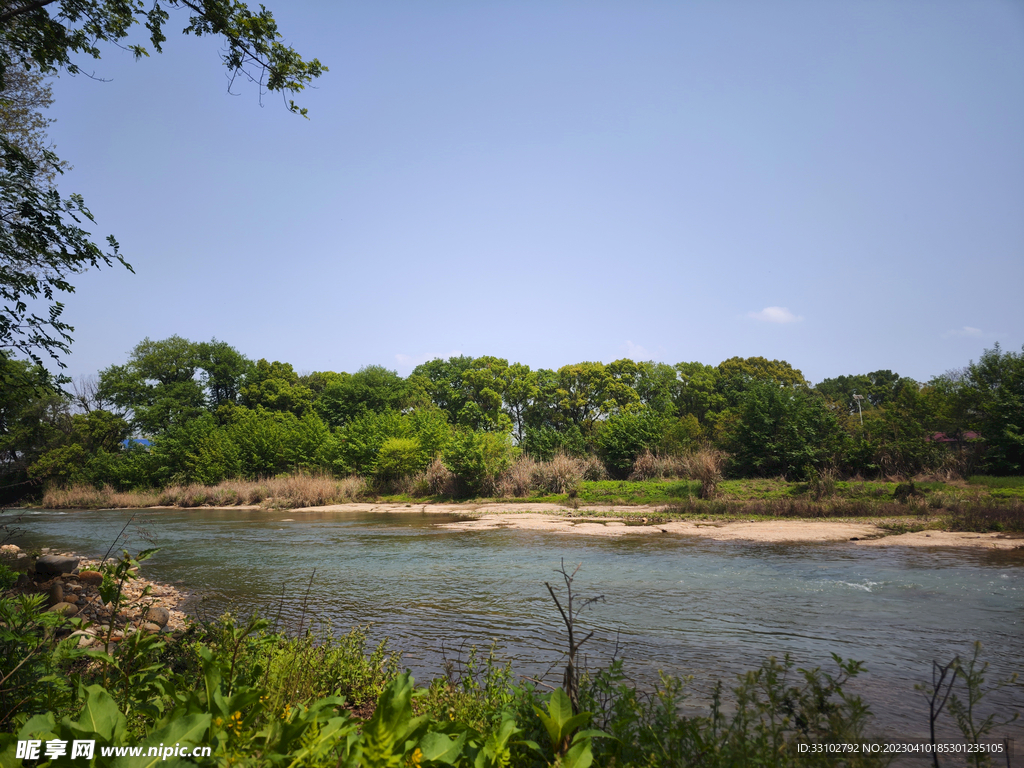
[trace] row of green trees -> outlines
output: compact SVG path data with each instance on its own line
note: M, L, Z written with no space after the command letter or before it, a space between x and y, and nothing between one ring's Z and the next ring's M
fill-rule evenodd
M540 370L494 357L436 359L419 366L406 378L376 365L353 373L317 372L300 375L286 362L251 361L224 341L194 342L176 337L139 343L123 365L110 366L69 394L53 388L41 368L5 357L0 362L4 385L0 413L0 468L6 484L44 482L110 484L119 488L150 487L175 482L213 483L234 476L254 478L299 471L357 474L390 480L422 471L438 457L474 491L482 478L506 468L520 451L545 461L558 453L599 456L611 477L627 477L642 453L681 454L707 443L729 453L732 475L801 477L825 467L860 474L911 474L932 469L1019 474L1024 464L1024 353L1005 352L997 346L966 366L923 384L887 371L828 379L813 387L786 361L734 357L721 363L587 362Z

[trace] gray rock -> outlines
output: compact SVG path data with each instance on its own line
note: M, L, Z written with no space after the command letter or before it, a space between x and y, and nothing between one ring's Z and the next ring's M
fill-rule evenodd
M57 576L74 571L78 566L80 559L75 557L55 555L43 555L36 560L35 566L37 574L57 575Z
M158 625L162 628L166 626L169 621L170 617L169 611L163 607L153 606L147 611L145 619Z
M52 607L64 601L64 592L62 584L58 581L51 585L48 591L48 605Z

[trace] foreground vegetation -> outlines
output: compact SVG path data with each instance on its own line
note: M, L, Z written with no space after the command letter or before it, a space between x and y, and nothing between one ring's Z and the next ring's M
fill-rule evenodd
M258 618L242 621L226 616L211 624L193 625L176 641L140 632L128 635L111 653L77 647L78 637L65 635L81 622L41 610L42 595L0 596L0 723L0 762L14 766L18 740L95 739L97 765L198 764L232 766L474 766L652 766L883 766L891 761L885 753L800 752L800 745L875 744L870 706L846 688L849 681L865 671L860 663L834 657L835 671L795 669L791 660L770 659L729 686L716 686L710 708L699 714L682 714L687 681L666 676L647 693L627 683L621 661L582 675L572 662L582 642L570 643L564 686L543 694L531 683L517 683L510 666L475 653L448 665L447 675L419 689L385 642L370 652L362 629L339 637L308 629L289 639ZM1014 718L985 710L984 695L1014 680L990 682L977 651L971 660L954 660L924 693L932 703L921 724L947 717L958 725L966 743L1002 748L999 729ZM103 758L103 746L211 746L210 758ZM104 566L111 607L118 610L119 584L132 577L139 562L126 555ZM970 754L971 765L991 765L991 752ZM0 568L0 577L9 588L14 574ZM577 617L570 601L566 622L571 628ZM22 764L59 765L45 757Z

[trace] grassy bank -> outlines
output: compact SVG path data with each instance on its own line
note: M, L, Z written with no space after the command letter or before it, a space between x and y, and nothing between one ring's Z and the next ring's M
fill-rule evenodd
M701 499L702 484L695 480L580 481L561 494L540 490L518 497L494 497L472 501L555 503L588 515L602 514L586 507L609 506L636 506L636 513L616 511L616 516L668 519L846 519L855 518L885 521L899 530L941 529L946 530L1024 532L1024 478L972 478L970 482L942 482L925 480L909 483L878 481L837 481L802 483L773 479L728 480L718 483L714 499ZM170 486L161 490L120 492L86 486L47 490L40 504L43 508L68 509L132 508L167 506L188 508L251 505L273 508L293 508L363 501L400 503L453 501L444 495L416 496L378 491L358 476L341 479L322 476L294 475L258 481L229 480L214 486Z

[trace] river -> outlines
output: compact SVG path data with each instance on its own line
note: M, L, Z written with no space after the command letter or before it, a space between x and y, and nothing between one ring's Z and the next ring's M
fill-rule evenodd
M494 639L519 674L541 675L557 662L565 642L561 620L544 584L565 590L556 568L581 565L574 586L577 597L605 596L579 616L581 627L596 634L585 647L591 666L606 662L617 649L630 675L647 685L659 672L691 676L694 702L705 701L714 680L731 681L769 656L791 655L797 666L834 669L830 653L866 662L867 674L853 688L867 698L884 732L924 735L928 709L913 684L929 681L931 662L970 656L974 641L982 642L991 682L1021 670L1024 644L1024 552L934 548L860 547L850 544L778 544L727 542L684 536L593 537L524 530L451 531L436 527L453 517L425 514L225 510L140 511L125 534L131 552L154 545L162 550L144 566L147 578L181 586L202 597L189 610L212 618L227 610L245 614L255 609L292 629L313 616L329 621L338 632L370 623L372 639L388 638L420 680L441 673L442 653L450 658L473 644L486 648ZM52 547L100 558L115 540L131 513L122 511L76 512L21 512L22 547ZM1024 698L1019 684L990 698L1002 713L1022 709ZM1021 739L1024 729L1020 722L999 731Z

